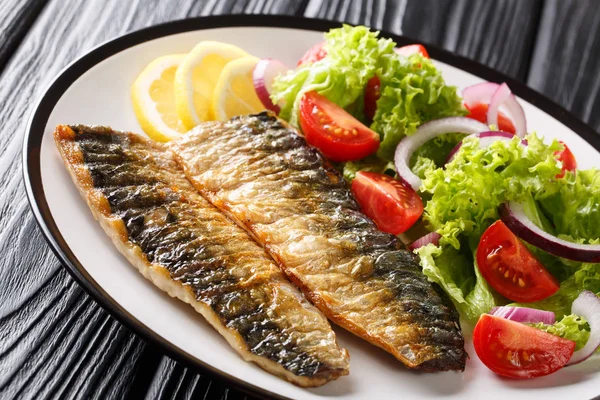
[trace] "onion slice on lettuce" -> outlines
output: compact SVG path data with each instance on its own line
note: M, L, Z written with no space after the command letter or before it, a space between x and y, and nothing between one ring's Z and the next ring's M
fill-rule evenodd
M418 239L411 243L408 247L411 251L427 245L430 244L439 245L439 241L441 237L440 233L435 232L431 232L427 234Z
M516 136L508 132L494 131L486 131L474 135L479 138L479 148L482 149L487 147L494 142L498 140L509 142ZM450 162L461 147L462 145L462 140L452 149L448 156L446 163ZM522 145L527 146L527 141L528 140L524 139L520 141Z
M407 136L401 140L395 150L394 161L398 175L416 191L418 191L421 185L421 179L415 174L411 170L409 166L410 159L414 151L430 140L440 135L450 133L457 133L472 134L481 132L489 129L485 124L469 118L463 117L448 117L427 122L423 124L416 130L414 134Z
M520 204L515 202L509 202L500 205L500 215L502 220L512 232L522 239L531 244L556 256L576 261L592 263L600 262L600 244L581 244L567 241L544 231L525 215L524 207Z
M592 355L600 346L600 298L591 291L585 290L576 298L572 305L572 313L584 317L587 321L590 327L590 335L588 340L584 347L576 351L572 356L567 365L573 365L584 361Z
M526 323L541 323L549 325L554 324L556 320L553 312L523 307L500 306L492 308L489 314L517 322Z

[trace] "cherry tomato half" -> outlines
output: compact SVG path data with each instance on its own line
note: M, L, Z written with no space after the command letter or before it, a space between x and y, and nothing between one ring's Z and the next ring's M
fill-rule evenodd
M298 62L297 67L305 63L313 63L322 59L327 55L326 51L323 47L325 44L325 42L322 42L315 45L308 50Z
M548 375L563 367L570 360L575 348L575 342L554 335L523 324L487 314L483 314L474 328L473 337L473 342L476 353L482 362L495 373L508 378L525 379Z
M468 117L479 121L485 124L487 123L487 115L488 105L486 104L480 103L470 107L465 104L465 106L469 112ZM498 120L498 129L501 131L510 133L515 134L516 130L511 120L507 116L500 112L499 111Z
M352 182L351 189L363 212L376 223L380 230L396 235L405 232L419 219L423 211L423 204L421 198L409 185L402 181L394 179L386 175L370 172L359 171Z
M305 93L300 103L300 124L306 140L311 145L318 148L326 157L334 161L348 161L361 159L377 151L379 147L379 135L364 125L343 109L315 91Z
M564 142L560 141L560 142L564 147L563 151L558 151L554 153L558 160L562 162L562 172L556 176L561 179L565 175L565 171L575 172L577 167L577 163L575 157L567 146Z
M423 45L419 44L411 44L413 45L408 45L397 48L395 48L396 53L406 56L410 56L410 55L419 53L420 54L424 57L429 59L430 58L427 51Z
M556 280L507 227L500 219L490 226L481 237L476 253L477 265L483 277L498 293L511 300L519 302L532 302L544 299L557 292L559 288L559 284Z

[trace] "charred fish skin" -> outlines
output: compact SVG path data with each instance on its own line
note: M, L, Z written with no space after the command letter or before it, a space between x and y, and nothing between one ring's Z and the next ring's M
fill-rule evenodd
M294 286L288 282L268 255L241 229L200 196L187 180L182 170L164 147L132 134L116 132L108 128L80 126L59 126L55 133L56 144L75 182L94 214L120 251L148 278L171 295L189 303L211 323L246 360L254 361L266 370L301 386L318 386L348 373L348 354L337 345L335 335L325 317L304 299Z
M392 235L379 231L373 222L362 213L341 175L293 129L270 113L235 118L227 122L207 123L196 128L170 146L189 179L204 196L248 231L269 252L289 278L300 287L308 298L335 323L389 352L409 367L426 371L464 370L467 356L456 310L445 294L425 277L416 259Z

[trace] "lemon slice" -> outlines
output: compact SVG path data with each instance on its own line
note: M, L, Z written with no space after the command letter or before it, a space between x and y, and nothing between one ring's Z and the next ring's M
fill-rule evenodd
M177 115L175 104L174 80L177 69L185 57L185 54L175 54L157 58L153 61L139 74L131 88L131 93L134 111L139 123L148 136L157 141L168 141L178 137L187 131L186 127L182 124Z
M216 83L225 65L231 61L249 55L234 45L211 41L204 41L196 45L183 61L177 71L175 81L176 110L179 118L186 127L190 129L202 122L213 119L210 109L210 104Z
M253 71L259 59L252 56L247 56L230 62L225 67L221 73L214 92L212 102L212 109L214 117L218 120L226 120L236 116L259 112L266 109L256 94L253 79Z

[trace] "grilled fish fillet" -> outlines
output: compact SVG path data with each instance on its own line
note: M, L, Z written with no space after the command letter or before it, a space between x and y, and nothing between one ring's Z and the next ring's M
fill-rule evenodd
M456 310L442 291L427 280L412 254L403 248L393 235L383 233L361 212L340 174L334 169L292 129L268 112L246 117L239 117L227 122L205 123L170 145L193 185L210 201L246 229L274 258L288 277L301 288L307 297L334 322L366 340L388 351L407 366L427 371L464 370L466 354Z
M79 126L58 126L54 134L57 147L75 183L94 215L120 252L147 278L170 295L192 305L229 343L245 360L254 362L267 371L300 386L318 386L348 373L349 359L346 350L338 348L335 335L323 314L310 304L284 276L269 256L239 227L202 198L186 179L182 170L163 147L134 134L115 132L108 128Z

